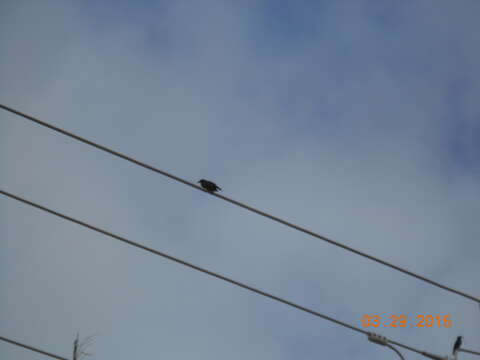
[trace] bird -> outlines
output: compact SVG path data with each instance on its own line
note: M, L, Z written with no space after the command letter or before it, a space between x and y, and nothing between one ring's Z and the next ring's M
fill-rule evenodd
M202 179L197 182L200 183L201 187L209 192L213 193L219 190L223 190L213 182L212 182L208 180Z
M452 354L453 356L456 353L461 346L462 345L462 341L463 337L462 336L458 336L455 342L453 347Z

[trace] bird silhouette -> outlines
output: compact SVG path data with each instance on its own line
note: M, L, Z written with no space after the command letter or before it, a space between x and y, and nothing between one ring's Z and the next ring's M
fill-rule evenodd
M463 337L462 336L458 336L455 342L453 347L452 354L453 356L456 353L461 346L462 345L462 341Z
M202 179L198 181L203 189L204 189L212 193L216 192L217 191L222 189L214 183L210 181L203 179Z

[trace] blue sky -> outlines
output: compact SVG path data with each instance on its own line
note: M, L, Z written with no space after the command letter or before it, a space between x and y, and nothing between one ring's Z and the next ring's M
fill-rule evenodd
M477 1L209 1L201 2L135 1L3 1L0 6L0 41L4 50L0 63L0 102L45 120L194 182L203 177L216 181L229 196L458 289L479 296L479 225L480 85L478 16L480 5ZM170 359L213 358L311 359L321 357L378 359L396 355L367 341L363 336L140 251L3 197L0 204L0 334L69 357L74 334L95 335L92 359L139 359L163 356ZM2 111L0 115L0 184L5 190L288 299L360 327L362 314L452 314L453 328L403 329L384 328L377 332L420 349L447 355L457 334L464 334L466 346L479 350L480 310L475 304L247 212L171 180L148 172ZM0 343L0 359L38 360L37 354Z

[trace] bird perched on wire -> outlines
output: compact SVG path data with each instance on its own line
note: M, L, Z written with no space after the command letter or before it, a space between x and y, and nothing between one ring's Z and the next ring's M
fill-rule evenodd
M210 181L203 179L202 179L198 181L203 189L204 189L212 193L216 192L217 191L222 189L214 183Z
M462 344L462 340L463 338L462 336L458 336L454 344L452 352L452 355L454 355L460 348Z

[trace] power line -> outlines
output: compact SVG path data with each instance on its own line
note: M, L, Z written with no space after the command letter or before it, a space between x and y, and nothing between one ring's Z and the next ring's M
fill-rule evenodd
M474 296L442 284L403 268L353 248L297 225L237 201L216 193L211 193L192 183L160 169L108 148L104 146L72 133L31 116L1 104L0 108L25 118L38 124L87 144L118 157L145 168L152 171L168 177L184 184L205 192L260 215L319 239L376 262L440 288L474 301L480 305L480 298Z
M95 231L130 245L168 259L185 266L232 284L289 306L337 324L370 337L371 333L357 327L303 306L264 291L253 287L232 279L220 274L203 268L173 256L133 241L108 231L43 206L0 189L0 193L6 196L41 210ZM428 353L398 342L384 338L387 342L417 353L423 355Z
M55 359L62 360L69 360L69 359L45 351L28 345L23 344L13 340L0 336L0 340L10 343L17 346L25 348L34 352L36 352Z
M480 352L475 351L471 350L464 349L460 348L459 350L458 348L458 352L463 352L470 353L475 355L479 355L480 357Z
M314 315L336 323L362 333L366 334L368 332L353 326L304 307L252 287L231 279L224 276L197 266L165 253L143 245L95 226L50 209L43 206L20 197L0 189L0 193L11 198L32 206L54 215L70 221L123 242L154 254L168 259L212 276L231 283L238 286L283 303Z

